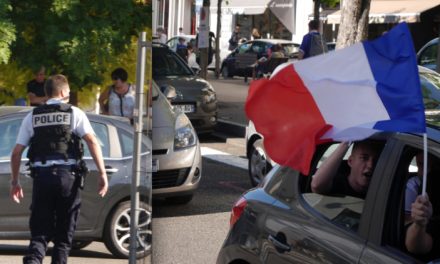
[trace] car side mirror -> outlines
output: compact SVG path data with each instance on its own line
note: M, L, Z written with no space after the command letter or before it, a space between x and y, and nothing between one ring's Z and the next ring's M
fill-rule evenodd
M170 85L166 85L166 86L161 87L161 90L163 94L164 94L167 99L171 100L176 98L177 97L177 93L175 88L174 87Z

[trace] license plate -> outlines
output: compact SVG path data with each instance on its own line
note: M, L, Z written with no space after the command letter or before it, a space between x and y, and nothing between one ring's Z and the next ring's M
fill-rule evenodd
M174 105L174 108L179 111L185 113L191 113L195 112L195 106L191 104L185 104L183 105Z
M152 172L157 172L159 169L159 160L155 159L152 159Z

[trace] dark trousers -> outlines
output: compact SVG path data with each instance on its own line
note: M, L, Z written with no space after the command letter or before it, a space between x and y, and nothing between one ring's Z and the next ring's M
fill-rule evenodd
M35 174L33 184L33 190L30 221L31 239L27 254L23 259L23 263L41 263L46 253L48 243L52 241L54 245L52 255L52 264L56 264L67 263L67 259L70 251L81 203L79 190L80 180L72 174L70 166L54 166L47 168L37 168Z

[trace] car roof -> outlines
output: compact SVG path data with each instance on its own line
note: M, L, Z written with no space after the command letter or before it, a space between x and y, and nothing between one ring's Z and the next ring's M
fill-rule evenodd
M196 37L196 35L177 35L175 36L174 36L170 39L175 38L182 38L191 39L195 39Z
M420 73L431 73L439 75L438 74L438 73L426 67L419 65L418 64L418 69Z

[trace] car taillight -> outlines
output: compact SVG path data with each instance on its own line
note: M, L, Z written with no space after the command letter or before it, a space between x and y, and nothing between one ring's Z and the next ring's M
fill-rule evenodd
M234 227L233 226L238 220L241 216L243 212L245 207L246 207L247 203L246 199L243 197L241 197L234 205L231 212L230 223L230 228Z

